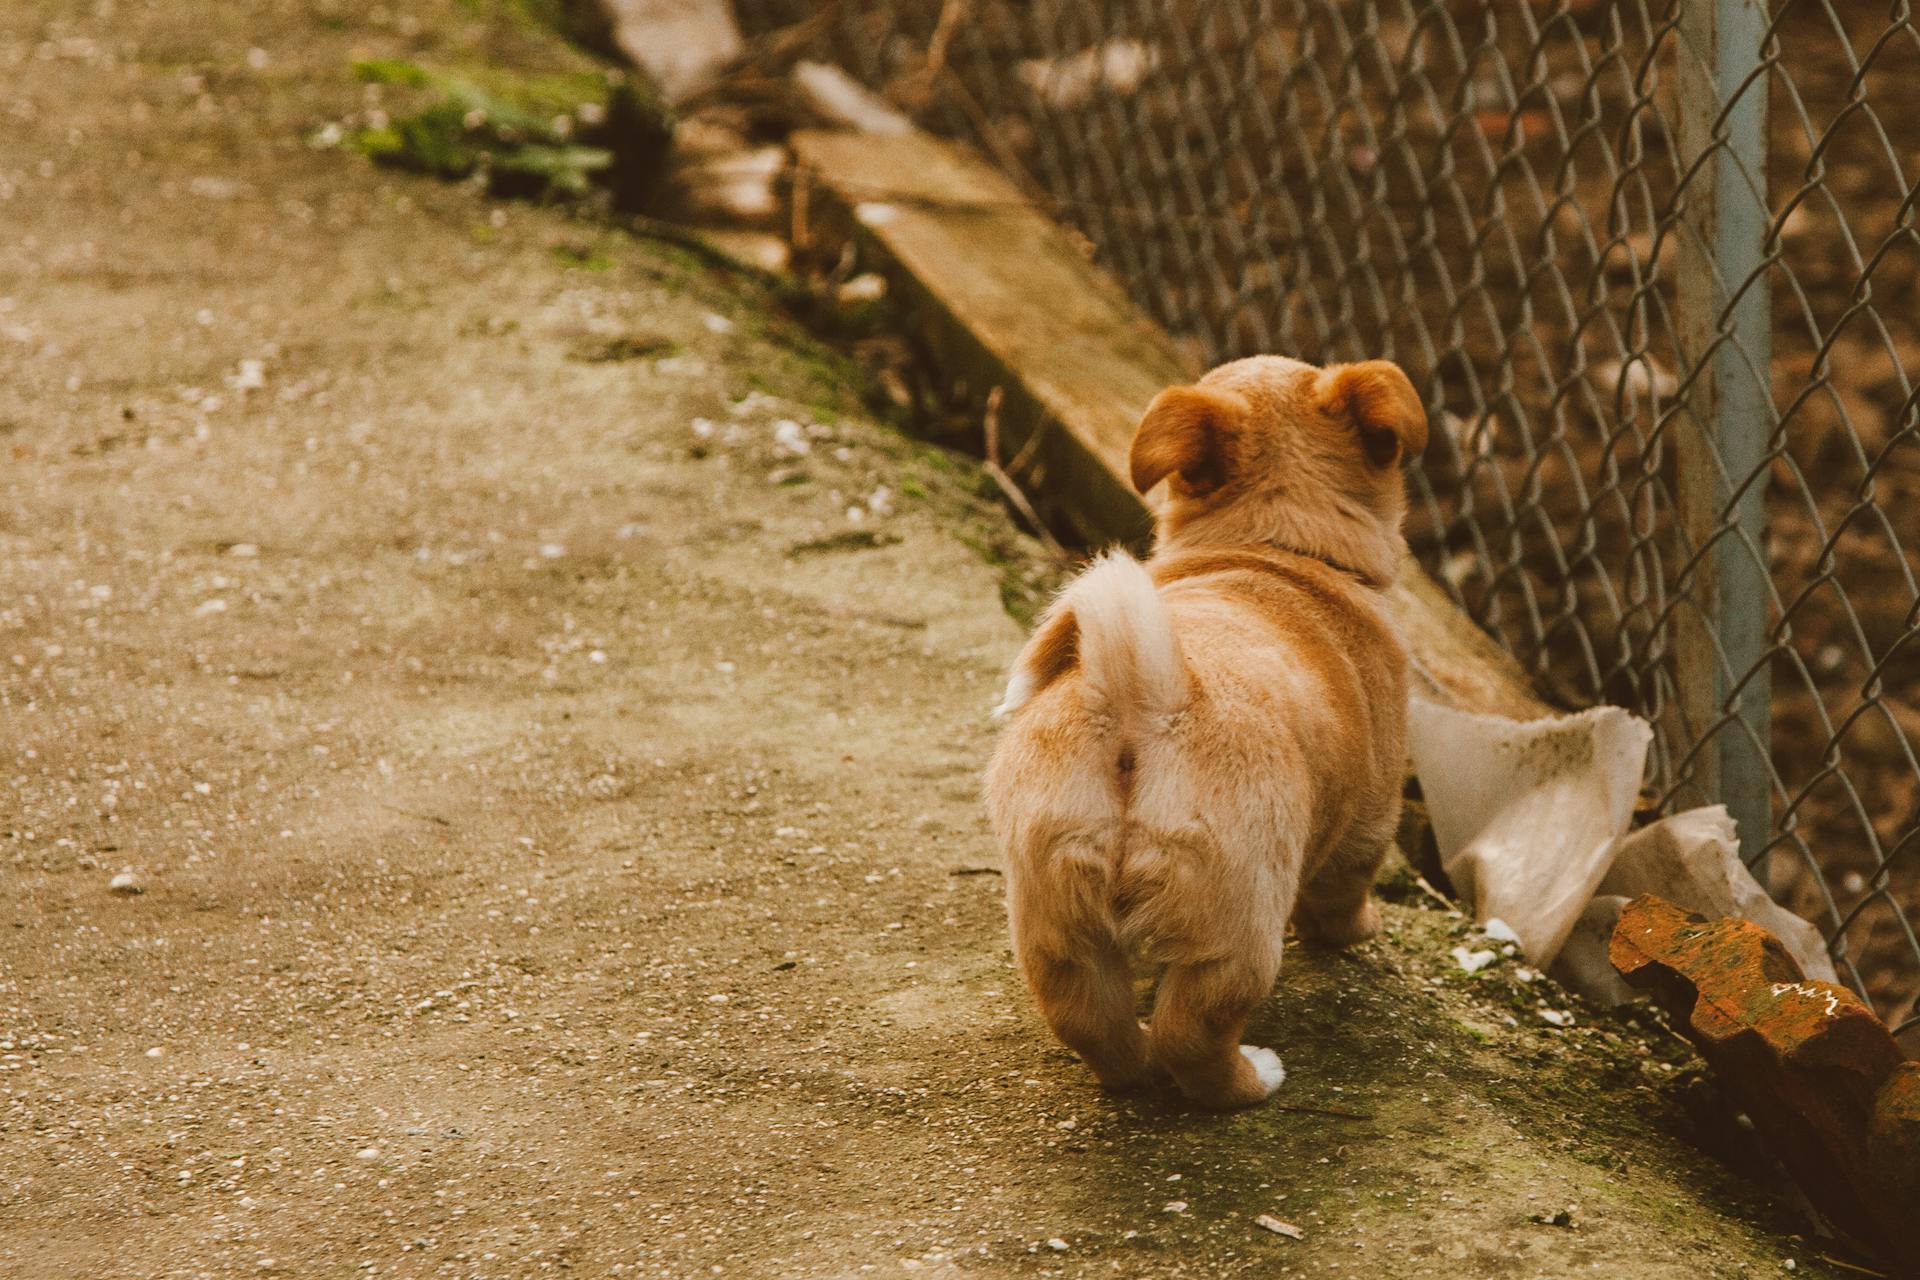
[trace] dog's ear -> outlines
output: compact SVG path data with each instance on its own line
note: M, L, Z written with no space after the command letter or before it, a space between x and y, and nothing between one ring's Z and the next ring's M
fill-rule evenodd
M1143 495L1170 474L1183 491L1195 495L1217 489L1227 481L1231 468L1233 439L1240 433L1250 408L1245 400L1233 392L1195 385L1171 387L1157 395L1147 409L1132 441L1129 470L1134 488Z
M1396 464L1404 457L1421 453L1427 444L1428 426L1426 411L1408 376L1396 365L1383 359L1332 367L1322 373L1319 394L1323 408L1334 416L1352 423L1359 434L1369 461L1382 468Z

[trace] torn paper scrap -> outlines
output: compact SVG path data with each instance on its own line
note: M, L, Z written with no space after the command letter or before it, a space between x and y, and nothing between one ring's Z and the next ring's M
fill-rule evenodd
M1496 925L1517 941L1530 962L1550 970L1557 980L1601 1003L1617 1003L1634 996L1607 960L1608 941L1625 902L1651 892L1711 919L1730 915L1752 920L1775 933L1811 978L1837 979L1819 930L1772 900L1741 861L1735 825L1723 805L1688 810L1628 833L1652 732L1646 722L1615 706L1523 722L1451 709L1415 697L1409 708L1409 745L1444 869L1491 938Z
M1442 865L1479 922L1499 918L1509 926L1530 962L1550 964L1612 863L1615 839L1630 821L1652 733L1647 724L1619 707L1600 707L1576 715L1523 722L1450 708L1415 698L1409 707L1409 748L1430 815Z
M1649 892L1710 919L1732 916L1751 920L1772 932L1793 956L1807 976L1835 983L1839 979L1819 929L1773 900L1741 861L1734 821L1723 806L1714 805L1677 813L1623 837L1608 873L1554 963L1552 976L1604 1004L1623 1003L1638 994L1617 975L1608 959L1608 943L1622 907L1635 897Z

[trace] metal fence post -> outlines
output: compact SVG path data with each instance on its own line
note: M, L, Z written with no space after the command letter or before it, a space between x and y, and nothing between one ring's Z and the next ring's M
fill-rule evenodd
M1761 0L1675 0L1679 7L1678 127L1681 173L1690 175L1680 195L1676 315L1686 402L1673 424L1681 559L1696 557L1689 592L1694 602L1675 611L1673 636L1684 750L1711 734L1693 759L1693 781L1701 798L1723 801L1737 822L1744 856L1751 865L1767 845L1772 828L1769 751L1768 576L1765 542L1765 467L1772 428L1770 291L1766 260L1769 217L1766 168L1768 75L1761 67L1769 20Z

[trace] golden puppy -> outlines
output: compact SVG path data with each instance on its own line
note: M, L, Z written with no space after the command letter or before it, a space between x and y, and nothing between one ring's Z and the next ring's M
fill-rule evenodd
M985 778L989 813L1005 857L1014 948L1046 1021L1110 1088L1138 1085L1162 1068L1196 1103L1224 1109L1263 1101L1285 1078L1275 1053L1238 1043L1247 1018L1275 983L1289 918L1304 936L1338 946L1366 939L1379 927L1368 889L1398 822L1405 756L1406 656L1382 602L1402 556L1405 497L1397 464L1426 445L1427 418L1410 381L1395 365L1377 361L1321 369L1277 356L1235 361L1153 400L1131 444L1131 481L1143 494L1168 479L1153 557L1143 565L1121 551L1104 556L1057 599L1016 661L1001 712L1013 715ZM1135 1021L1132 961L1165 966L1149 1025Z

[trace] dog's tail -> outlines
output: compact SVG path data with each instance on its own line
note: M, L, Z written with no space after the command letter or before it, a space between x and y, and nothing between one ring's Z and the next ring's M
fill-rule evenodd
M1068 591L1066 602L1076 617L1079 634L1078 655L1082 671L1081 696L1086 707L1130 722L1170 716L1187 702L1189 687L1184 659L1167 611L1147 570L1123 550L1103 555Z
M1181 650L1165 608L1146 569L1123 550L1103 555L1053 602L1015 663L997 717L1011 714L1077 664L1081 672L1081 698L1089 709L1127 720L1170 715L1186 703L1189 683Z

